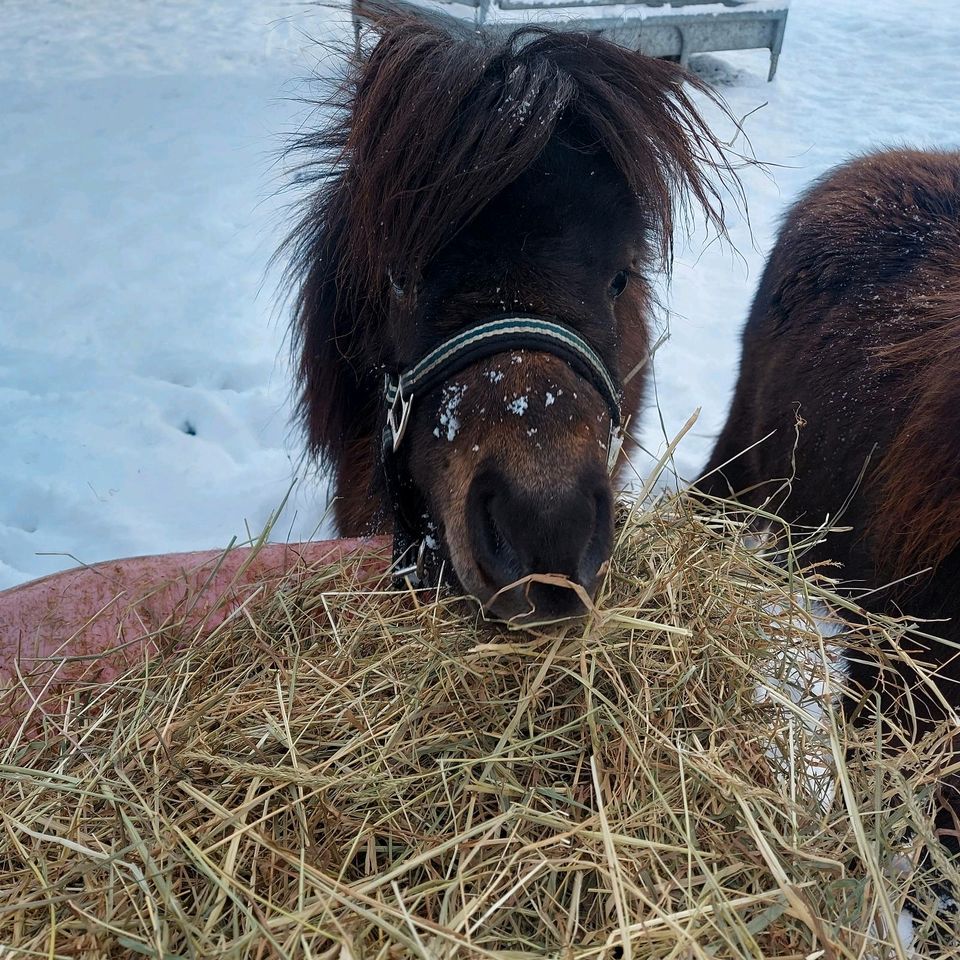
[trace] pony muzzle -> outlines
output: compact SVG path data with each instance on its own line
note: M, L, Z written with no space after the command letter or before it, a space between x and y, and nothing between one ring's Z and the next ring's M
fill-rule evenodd
M519 622L550 620L582 615L591 609L592 601L612 551L613 537L612 491L608 478L597 463L564 492L542 487L533 495L495 469L480 472L472 481L467 498L465 517L472 563L477 578L474 590L486 613L498 619Z

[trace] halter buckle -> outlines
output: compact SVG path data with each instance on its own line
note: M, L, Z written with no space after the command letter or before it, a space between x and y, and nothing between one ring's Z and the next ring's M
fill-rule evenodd
M416 587L424 582L425 561L427 546L426 539L422 539L419 544L415 562L394 571L394 577L398 579L409 579L412 586Z
M396 383L396 392L394 398L387 411L387 421L392 435L392 452L396 452L406 431L412 409L413 393L408 397L404 396L402 390L402 378L397 378ZM388 374L387 379L388 390L392 385Z

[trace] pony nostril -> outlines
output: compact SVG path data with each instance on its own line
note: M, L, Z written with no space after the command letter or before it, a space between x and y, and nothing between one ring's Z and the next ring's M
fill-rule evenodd
M602 566L609 558L612 552L613 524L612 496L609 486L605 484L597 490L594 499L594 524L593 533L583 552L578 566L577 579L583 586L592 587Z
M496 519L501 507L497 495L478 497L473 506L471 521L477 565L486 580L497 589L520 578L524 573L520 559L501 521Z

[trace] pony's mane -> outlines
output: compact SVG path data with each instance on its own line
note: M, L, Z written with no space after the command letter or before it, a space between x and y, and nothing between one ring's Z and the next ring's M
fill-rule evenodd
M322 105L330 117L321 129L301 136L291 148L306 159L297 169L298 181L312 183L313 195L284 248L294 300L292 348L298 364L299 409L312 452L336 466L349 446L372 433L380 366L391 365L386 328L391 281L415 282L431 259L501 191L536 162L553 135L570 123L591 133L595 149L605 151L643 205L655 252L669 266L676 215L698 204L711 224L723 232L722 190L740 188L723 148L699 115L687 86L719 102L705 84L675 65L645 57L597 37L526 27L501 40L453 29L404 9L364 4L377 41L347 56L343 80Z

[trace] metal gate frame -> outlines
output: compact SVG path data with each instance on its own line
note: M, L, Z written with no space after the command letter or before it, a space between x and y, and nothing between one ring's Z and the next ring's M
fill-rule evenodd
M556 29L596 33L622 45L655 57L669 57L686 66L692 54L711 51L767 48L770 52L768 82L776 75L789 8L789 0L636 0L624 3L595 2L591 0L563 0L555 4L545 0L397 0L397 5L412 7L431 18L447 22L452 20L463 26L474 26L493 33L508 32L526 24L541 24ZM352 0L352 12L358 37L364 13L364 0Z

